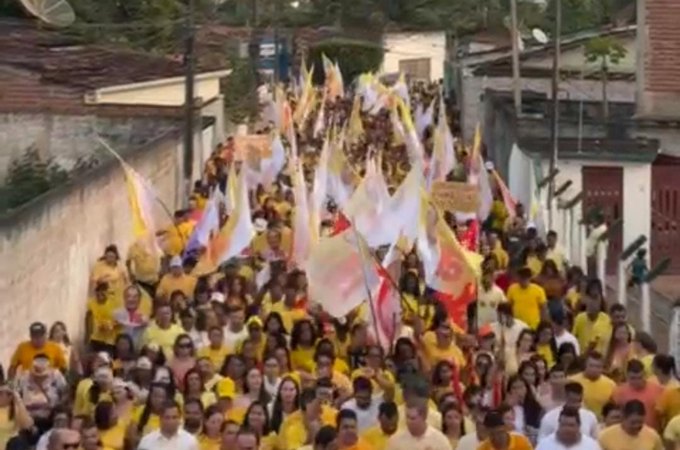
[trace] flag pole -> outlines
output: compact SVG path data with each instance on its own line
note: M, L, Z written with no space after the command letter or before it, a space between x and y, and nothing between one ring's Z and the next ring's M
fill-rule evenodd
M382 348L382 345L378 328L376 309L371 291L368 284L368 276L365 265L367 261L364 251L364 247L362 244L362 239L358 232L353 218L350 220L353 232L359 248L359 253L361 261L364 282L371 312L374 330L376 337L377 344Z

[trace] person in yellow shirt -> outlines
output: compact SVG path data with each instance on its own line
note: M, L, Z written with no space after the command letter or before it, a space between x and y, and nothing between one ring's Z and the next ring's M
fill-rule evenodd
M547 302L546 294L542 287L536 284L531 282L532 274L530 269L526 268L521 268L518 272L518 282L511 285L508 289L507 294L507 298L512 306L514 317L525 323L531 328L535 330L541 321L548 319Z
M304 389L300 395L300 410L294 412L284 419L279 430L277 447L281 450L296 450L306 444L318 427L325 425L335 425L337 413L334 409L322 404L316 393L313 389Z
M595 295L592 285L587 291L582 300L585 304L585 311L577 314L574 320L573 328L572 332L578 341L581 353L586 354L592 349L602 354L606 353L612 330L612 326L610 318L602 309L602 299L599 295Z
M120 294L129 283L129 278L125 269L120 263L120 255L117 246L110 245L105 248L104 254L95 264L92 270L90 281L90 292L93 292L96 285L100 282L104 282L108 283L109 288L112 293L116 295Z
M19 393L11 388L3 382L0 386L0 448L6 448L7 442L18 433L23 430L29 430L33 428L34 422L26 408Z
M163 237L164 241L163 249L167 255L171 257L180 255L188 242L194 227L194 223L188 219L187 211L179 210L174 213L174 223L166 229L158 232L157 234Z
M215 391L217 396L217 406L224 416L226 421L232 421L238 424L242 424L246 413L246 408L235 406L234 401L236 397L236 385L232 379L228 377L224 377L216 383Z
M364 431L361 436L365 442L371 446L375 450L385 450L388 441L391 436L395 434L398 428L399 421L398 410L396 403L390 401L381 403L378 410L378 425L369 428Z
M424 358L428 366L432 368L440 361L448 361L460 368L464 367L466 363L465 357L460 348L456 345L453 328L447 317L442 317L437 319L433 325L434 331L428 331L421 336L417 333L416 338L418 343L422 349Z
M221 446L221 430L225 421L224 415L216 405L212 405L206 409L204 414L202 430L198 437L199 447L200 450L220 450Z
M660 436L654 429L644 424L646 411L643 403L638 400L630 400L623 406L623 420L621 424L612 426L607 428L600 433L598 440L602 450L663 450L664 446Z
M142 346L150 344L156 344L162 349L166 358L171 359L174 353L173 350L176 338L184 333L184 329L178 324L173 322L173 313L171 307L166 304L161 304L156 307L155 319L147 328L142 337Z
M32 367L34 358L40 354L44 355L49 359L51 367L64 371L67 367L67 362L62 348L56 343L47 340L47 328L42 322L33 322L29 328L30 340L22 342L16 348L11 358L8 374L8 379L14 379L18 371L28 372Z
M339 411L337 418L338 442L338 450L373 450L373 447L364 440L358 433L358 419L355 411L348 409L343 409Z
M145 242L137 240L129 248L126 260L126 266L131 278L146 290L151 296L155 296L155 292L156 286L159 280L160 264L159 258L153 255Z
M603 408L611 399L617 384L612 380L603 374L604 364L602 355L596 352L591 352L586 356L585 369L583 372L571 377L572 380L580 383L583 387L583 401L584 407L592 411L600 420L602 417L602 412Z
M663 438L667 444L667 448L674 449L680 448L680 414L674 418L667 424L663 430Z
M291 333L291 351L290 356L292 365L294 370L299 370L311 373L313 369L314 358L316 342L318 337L315 328L310 320L304 319L296 322Z
M491 411L484 417L484 426L488 433L488 438L482 442L477 448L477 450L532 450L533 448L529 440L524 435L517 433L510 433L505 422L502 414L497 411Z
M99 402L94 409L94 422L98 430L101 443L106 448L113 450L123 450L126 432L126 428L127 424L117 416L116 409L112 401L103 400Z
M164 275L161 279L156 292L156 297L161 300L169 300L172 293L176 291L180 291L188 298L193 298L197 280L195 276L184 273L181 257L176 256L171 259L169 267L170 270L168 274Z
M95 288L95 293L94 298L88 300L86 318L86 334L90 347L93 352L105 351L112 354L114 350L114 345L117 334L117 325L115 321L114 314L116 307L113 300L108 295L108 284L105 282L99 282Z
M229 348L226 345L224 341L224 333L222 327L218 326L212 326L208 331L209 345L200 348L197 355L199 357L205 357L209 359L216 368L221 368L227 356L231 353Z
M492 254L496 257L497 265L499 270L506 270L509 264L509 256L503 247L500 241L496 232L491 232L488 236L488 243Z

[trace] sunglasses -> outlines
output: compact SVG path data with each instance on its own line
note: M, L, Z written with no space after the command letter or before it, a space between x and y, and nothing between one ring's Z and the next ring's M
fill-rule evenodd
M61 447L63 449L61 450L78 449L80 446L80 442L76 442L78 443L63 443Z

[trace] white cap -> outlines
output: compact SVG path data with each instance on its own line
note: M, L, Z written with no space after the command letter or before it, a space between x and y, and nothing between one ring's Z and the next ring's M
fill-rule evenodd
M214 292L211 294L210 301L216 301L220 303L224 303L225 299L225 295L223 293L219 292Z
M533 222L528 222L526 226L526 229L537 229L537 227L535 223Z
M493 162L491 161L486 161L484 165L485 165L485 168L489 171L494 170L495 167Z
M169 265L169 267L182 267L182 260L180 256L176 255L171 258Z
M268 223L265 219L261 218L256 218L253 223L255 230L258 232L262 232L266 230Z

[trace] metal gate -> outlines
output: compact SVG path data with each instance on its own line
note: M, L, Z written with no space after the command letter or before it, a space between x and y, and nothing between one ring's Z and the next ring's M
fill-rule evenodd
M652 265L657 264L666 257L672 258L671 264L666 273L671 274L680 274L680 159L661 155L652 166L652 183L651 208L652 212L651 223L651 249Z
M582 187L584 194L582 206L584 215L594 208L600 209L605 216L606 221L610 224L623 217L623 169L619 167L609 167L583 166L582 171ZM607 274L616 274L618 258L622 250L622 228L620 227L610 235L607 259Z

